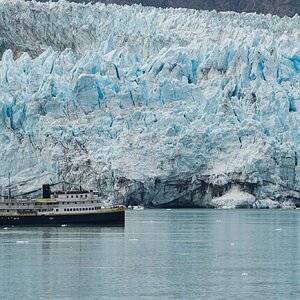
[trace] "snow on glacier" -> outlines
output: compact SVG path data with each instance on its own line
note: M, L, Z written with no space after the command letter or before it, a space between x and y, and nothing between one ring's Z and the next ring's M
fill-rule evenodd
M223 13L182 9L160 9L136 5L130 6L78 4L63 1L46 3L0 0L0 49L3 53L0 65L0 156L1 160L0 179L1 195L7 191L7 175L11 171L14 194L37 189L45 182L54 183L62 180L78 186L81 178L84 187L101 189L103 195L114 201L153 206L197 206L204 207L219 206L215 199L224 200L226 206L235 205L236 198L228 199L227 195L240 194L255 207L269 206L273 208L275 203L287 201L297 206L300 198L299 189L299 95L300 49L299 16L292 18L251 14Z

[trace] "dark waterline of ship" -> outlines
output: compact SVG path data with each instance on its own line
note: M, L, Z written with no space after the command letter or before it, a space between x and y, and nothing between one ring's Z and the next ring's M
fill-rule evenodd
M298 256L300 247L300 210L191 210L160 210L126 211L126 228L102 227L0 228L0 299L196 299L298 299L300 294L300 260Z

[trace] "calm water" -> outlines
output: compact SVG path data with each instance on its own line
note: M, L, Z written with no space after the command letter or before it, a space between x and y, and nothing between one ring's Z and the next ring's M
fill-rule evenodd
M125 228L76 227L40 228L0 228L0 299L252 299L300 299L300 210L146 210L142 211L127 211Z

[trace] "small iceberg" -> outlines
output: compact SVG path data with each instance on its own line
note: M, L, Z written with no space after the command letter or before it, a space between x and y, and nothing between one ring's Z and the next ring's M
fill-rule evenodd
M128 209L133 210L144 210L144 207L141 205L130 205L126 208Z

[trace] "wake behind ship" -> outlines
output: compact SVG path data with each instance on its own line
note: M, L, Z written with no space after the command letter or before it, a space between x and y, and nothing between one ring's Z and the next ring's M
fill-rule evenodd
M125 226L125 208L121 206L113 207L104 207L102 199L97 192L89 191L79 191L57 192L51 194L49 185L43 185L43 198L39 199L2 199L0 206L0 225L13 226L48 226L75 225L96 225Z

